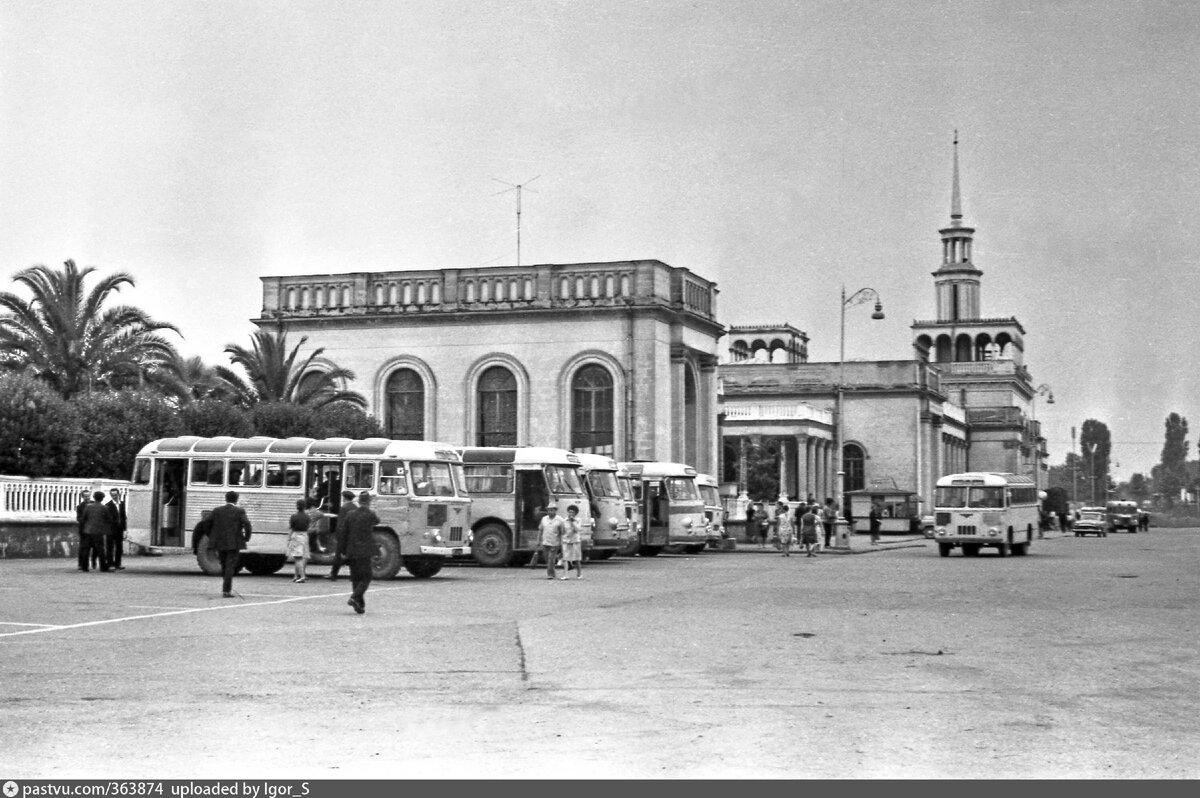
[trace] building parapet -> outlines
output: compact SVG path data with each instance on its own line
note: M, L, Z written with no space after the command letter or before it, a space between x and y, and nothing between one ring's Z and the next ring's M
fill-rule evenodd
M1023 427L1025 423L1025 417L1021 408L1009 406L972 408L967 409L967 421L972 427L995 426L1008 426Z
M731 422L769 420L803 420L833 426L833 412L819 409L803 403L759 403L757 404L735 404L726 406L723 410L725 420Z
M0 519L7 520L76 520L76 507L80 501L81 493L86 490L90 499L92 492L101 491L106 493L114 487L124 491L131 483L125 480L75 478L34 478L19 476L0 476Z

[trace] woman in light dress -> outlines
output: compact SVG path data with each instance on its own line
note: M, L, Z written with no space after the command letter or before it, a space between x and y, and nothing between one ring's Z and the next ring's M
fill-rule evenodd
M777 532L783 557L790 557L790 550L795 538L795 529L792 517L786 502L778 501L776 506Z
M295 574L293 582L298 583L306 582L306 564L310 554L308 531L310 524L310 518L307 512L307 500L299 499L296 503L297 511L289 519L289 536L286 555L293 559Z

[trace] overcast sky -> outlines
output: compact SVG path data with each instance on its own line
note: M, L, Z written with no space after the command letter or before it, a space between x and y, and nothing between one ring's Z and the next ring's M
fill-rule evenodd
M181 352L224 364L226 343L247 343L261 305L260 275L508 265L516 263L515 196L496 180L525 184L521 222L522 264L655 258L717 281L722 324L789 323L809 333L811 360L837 360L840 289L876 288L888 318L872 323L869 305L847 311L848 359L910 359L913 321L935 317L933 278L949 213L953 130L959 128L964 222L977 228L973 258L983 273L983 316L1016 316L1026 328L1026 360L1036 383L1051 386L1056 404L1037 403L1053 464L1062 463L1075 427L1094 417L1110 426L1120 479L1158 463L1166 414L1177 411L1192 421L1190 458L1200 429L1197 310L1200 186L1200 2L815 2L736 1L504 2L37 2L0 5L0 279L35 264L59 265L67 259L136 277L122 298L182 328Z

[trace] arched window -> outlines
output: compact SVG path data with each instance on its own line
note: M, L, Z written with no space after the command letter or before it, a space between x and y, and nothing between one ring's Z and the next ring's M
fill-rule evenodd
M843 492L865 489L865 457L862 448L856 444L846 444L843 449L843 469L844 473Z
M562 277L560 281L560 299L568 299L570 296L570 282L568 277Z
M613 410L614 398L613 381L611 375L605 368L595 364L585 366L576 373L572 381L572 406L571 447L575 452L593 453L611 456L615 455L614 414Z
M517 384L514 375L506 368L496 366L487 369L480 377L478 385L478 421L476 439L476 446L514 446L517 442Z
M425 394L424 385L418 373L410 369L400 369L389 375L386 386L386 396L387 408L386 417L387 433L390 438L400 440L423 440L425 436L424 426L425 412Z
M631 279L629 275L622 275L620 281L620 294L623 296L630 296L632 292L631 287Z

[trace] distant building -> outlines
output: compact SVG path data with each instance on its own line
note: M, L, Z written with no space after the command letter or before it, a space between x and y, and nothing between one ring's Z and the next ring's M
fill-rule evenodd
M348 387L368 397L370 413L381 420L389 436L475 445L542 445L611 455L620 460L655 459L690 463L705 473L717 468L716 385L717 342L725 330L716 320L717 285L688 271L654 260L616 262L263 277L263 308L255 323L265 329L284 328L296 341L301 334L325 350L325 361L354 370L357 379Z

